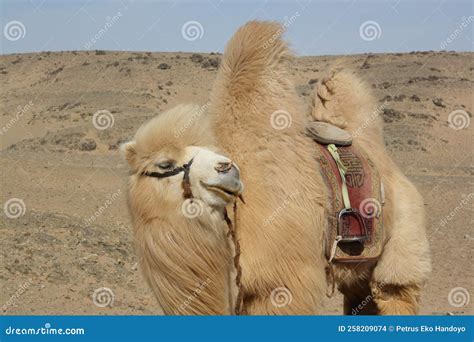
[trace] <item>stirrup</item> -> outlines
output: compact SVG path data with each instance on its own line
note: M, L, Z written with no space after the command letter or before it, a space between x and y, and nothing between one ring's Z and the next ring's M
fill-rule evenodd
M362 245L369 238L369 234L362 216L358 210L353 208L344 208L339 212L338 216L337 235L341 237L340 243L351 242L360 242ZM358 222L363 232L363 235L345 235L342 231L342 219L346 216L351 216L355 218Z

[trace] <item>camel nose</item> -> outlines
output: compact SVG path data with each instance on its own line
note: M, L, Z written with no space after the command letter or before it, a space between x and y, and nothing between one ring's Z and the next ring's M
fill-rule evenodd
M214 168L218 173L223 174L229 175L233 177L238 178L240 177L239 169L236 166L232 161L228 160L229 161L222 161L217 163Z
M222 173L226 173L230 171L233 167L233 165L232 161L228 161L230 162L220 162L214 167L216 171Z
M211 186L215 186L221 189L225 189L228 193L237 194L241 194L243 190L243 185L240 178L240 171L237 165L227 158L220 158L214 162L214 169L216 173L207 180L207 184Z

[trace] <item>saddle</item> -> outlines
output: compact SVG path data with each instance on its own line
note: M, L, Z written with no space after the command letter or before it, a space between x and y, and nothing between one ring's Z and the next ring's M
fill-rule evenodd
M317 157L322 171L323 177L329 191L329 217L325 234L325 254L329 262L337 262L342 263L367 261L376 259L381 255L383 244L383 233L382 210L384 202L384 190L380 177L373 163L362 148L352 145L352 136L347 132L335 126L322 122L311 122L307 128L307 133L317 144Z

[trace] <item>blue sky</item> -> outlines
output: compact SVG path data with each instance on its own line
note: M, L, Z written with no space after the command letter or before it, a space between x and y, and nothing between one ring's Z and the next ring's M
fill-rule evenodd
M113 0L1 0L0 21L2 30L0 50L2 54L25 52L96 49L109 50L222 52L226 42L240 25L251 19L275 20L287 23L286 37L292 44L294 50L302 55L348 54L370 52L406 52L416 50L442 50L473 51L474 4L473 0L440 0L320 1L316 0L270 1L234 1L213 0L191 1Z

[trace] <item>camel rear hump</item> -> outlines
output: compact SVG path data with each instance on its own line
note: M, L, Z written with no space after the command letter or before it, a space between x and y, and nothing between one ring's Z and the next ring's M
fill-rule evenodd
M312 115L315 120L320 121L327 122L350 132L355 140L365 139L382 144L383 114L385 103L378 104L372 94L370 87L349 69L334 68L315 86L313 97Z

